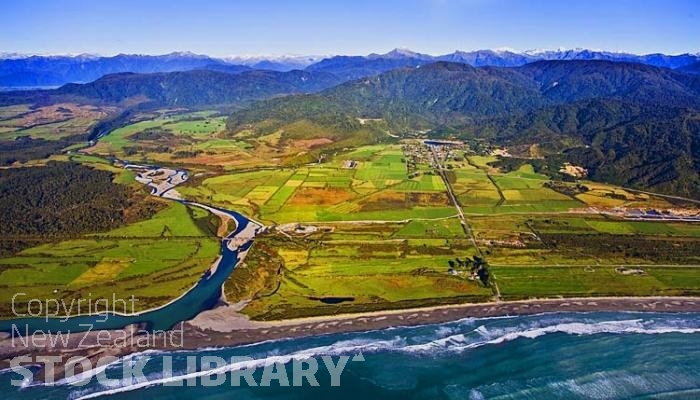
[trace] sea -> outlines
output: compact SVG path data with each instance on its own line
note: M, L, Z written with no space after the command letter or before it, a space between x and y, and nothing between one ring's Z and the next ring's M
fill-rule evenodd
M184 351L137 353L108 365L101 373L114 380L101 383L94 377L79 382L64 380L48 385L26 381L19 387L11 385L11 379L22 381L19 373L8 370L0 372L0 399L84 399L95 398L152 400L161 399L326 399L334 400L451 399L700 399L700 313L591 312L587 313L549 313L537 315L488 318L469 318L446 323L262 342L253 345ZM307 377L295 378L295 367L310 368L310 359L317 360L313 387ZM144 379L118 379L125 367L143 366ZM187 360L201 360L206 357L224 360L219 364L204 365L194 362L188 367ZM250 383L237 374L249 368L253 369ZM333 374L322 357L331 362Z

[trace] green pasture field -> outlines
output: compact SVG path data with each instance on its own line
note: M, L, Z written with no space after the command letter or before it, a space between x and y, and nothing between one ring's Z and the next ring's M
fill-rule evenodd
M427 221L416 220L383 224L347 224L319 223L314 225L333 232L313 234L305 239L287 240L266 236L255 242L251 255L255 261L261 246L276 253L263 264L253 261L244 268L253 269L272 265L272 272L255 274L269 277L265 284L257 282L258 293L243 311L254 319L274 319L443 304L487 301L491 298L487 288L467 279L466 274L455 276L447 274L448 259L473 257L477 252L465 235L457 218ZM612 221L600 215L555 215L498 215L469 217L470 223L483 253L490 264L497 285L504 300L546 297L682 295L698 295L700 291L700 255L692 249L699 244L697 237L700 226L668 222ZM332 305L324 304L317 299L324 297L348 297L354 300ZM643 275L623 275L615 269L621 266L643 269ZM231 279L242 285L244 271L235 271ZM611 235L609 223L627 227ZM522 240L523 247L513 246L509 240ZM666 247L661 246L660 236L666 237ZM230 284L227 291L235 298ZM588 239L580 244L582 236Z
M218 133L224 130L225 128L226 117L218 117L208 118L204 115L186 114L186 117L201 117L207 119L201 120L188 120L170 121L163 123L162 127L176 134L196 137L199 136L207 136Z
M180 192L194 199L212 201L223 206L234 206L264 222L272 223L383 220L403 220L415 218L443 218L455 215L456 211L446 196L446 188L441 178L430 170L429 165L418 164L418 175L409 177L402 150L399 145L370 145L334 155L329 162L285 169L244 172L231 172L226 175L206 179L197 187L185 187ZM544 213L560 213L588 207L584 198L566 195L546 187L547 177L534 172L533 167L527 164L514 171L502 173L489 166L497 158L492 156L471 156L468 162L452 163L453 168L448 172L451 184L464 211L470 217L484 215ZM356 168L345 168L348 160L355 160ZM595 186L596 191L615 190ZM636 196L638 202L645 200Z
M97 122L98 118L95 114L87 114L76 115L71 113L65 114L49 112L47 113L42 113L43 107L32 108L28 105L14 105L12 106L0 107L0 140L12 140L21 136L29 136L35 139L57 140L68 136L86 134L91 127ZM23 119L23 114L42 115L42 118L26 120ZM47 106L49 109L53 106Z
M268 257L259 263L257 253L246 261L246 265L234 273L225 287L227 294L235 298L232 286L245 276L254 281L251 285L257 287L261 276L270 277L257 293L257 297L243 311L254 319L274 319L367 310L473 301L486 301L492 296L492 290L475 281L467 279L466 275L454 276L447 274L448 259L472 257L477 252L460 233L459 223L451 219L442 221L440 230L431 230L417 222L362 225L333 224L321 225L335 228L332 233L312 234L313 241L285 240L272 236L264 236L256 239L253 249L267 249L275 254L271 262ZM353 301L330 307L317 299L326 297L352 297ZM256 269L253 275L245 269ZM280 266L282 271L277 275L276 270Z
M33 138L39 138L49 140L55 140L72 135L85 134L96 121L92 119L84 118L73 118L67 121L43 124L26 129L11 129L7 128L3 129L0 124L0 140L11 140L21 136L29 136Z
M601 233L625 235L669 236L686 237L700 237L700 224L692 223L661 221L641 221L617 219L595 215L575 216L560 215L551 217L538 216L534 218L528 218L533 221L532 226L540 232L562 233L588 233L592 234Z
M218 205L237 207L264 222L285 223L303 221L398 220L416 218L443 218L455 215L456 211L447 198L444 184L438 175L422 174L412 178L408 177L403 154L398 145L384 146L367 146L337 156L328 164L314 164L295 168L233 173L205 179L199 186L186 186L179 190L183 195L203 201L212 201ZM344 168L345 160L356 160L357 168Z
M185 146L177 146L172 150L198 150L209 151L216 150L223 151L234 148L241 148L245 145L240 141L217 138L217 135L225 129L225 117L214 117L212 111L201 111L203 112L186 113L156 118L131 124L114 130L100 140L99 152L108 151L123 155L124 147L139 145L145 143L130 139L132 135L150 128L160 128L173 134L193 141L193 143ZM154 153L150 155L156 158L168 158L166 154L158 155ZM167 145L170 143L158 143L162 145Z
M20 104L16 105L13 105L0 107L0 119L5 120L9 120L20 114L25 113L31 110L31 104ZM5 125L4 121L0 125Z
M580 200L557 192L544 186L548 180L546 176L535 173L531 165L523 165L518 170L505 173L494 171L486 163L494 161L494 157L487 157L471 156L469 164L458 165L451 171L454 175L455 179L452 186L466 214L491 214L541 212L559 212L584 207L585 203Z
M132 294L139 300L136 306L141 310L166 303L191 287L219 254L219 242L217 238L206 235L198 227L187 211L187 207L179 203L171 203L169 207L156 214L153 218L104 233L28 248L13 256L0 259L0 281L4 287L13 289L0 291L0 308L4 311L9 309L12 293L25 292L29 298L55 298L67 300L90 295L95 299L104 296L111 298L113 292L117 298L129 298Z
M129 136L149 128L161 127L166 120L159 118L157 119L143 121L132 124L114 130L99 140L101 144L109 145L112 151L122 151L123 147L135 144L129 140Z
M492 270L496 277L501 294L507 300L530 298L562 296L569 297L620 296L657 296L696 295L700 294L700 275L694 267L643 267L645 275L622 275L613 267L606 266L594 267L493 267Z

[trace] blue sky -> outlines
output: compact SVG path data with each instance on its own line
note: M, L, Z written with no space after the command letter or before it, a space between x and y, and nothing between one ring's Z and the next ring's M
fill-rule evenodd
M296 0L218 0L181 1L175 0L27 0L7 0L0 3L0 52L117 54L121 53L160 54L183 50L217 56L251 54L363 54L388 51L398 46L432 54L444 54L458 49L465 50L507 47L522 50L537 48L581 47L640 53L663 52L667 53L700 52L700 0L578 0L388 0L316 1Z

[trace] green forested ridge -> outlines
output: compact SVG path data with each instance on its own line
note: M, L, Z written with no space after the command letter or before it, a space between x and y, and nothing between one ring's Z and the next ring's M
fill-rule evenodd
M638 64L597 61L542 61L516 68L472 67L463 64L437 63L414 68L404 68L340 85L315 94L266 100L233 114L227 123L230 130L269 128L275 129L298 120L310 120L321 125L335 127L342 125L351 133L358 118L381 118L393 132L409 132L432 129L435 134L467 138L476 136L489 138L500 144L541 144L546 149L558 152L566 150L569 159L588 168L595 179L633 186L698 197L700 161L698 117L700 106L700 77L667 69Z
M677 72L672 70L634 63L623 63L604 61L539 61L515 69L538 83L542 96L556 103L566 103L574 101L597 98L612 98L631 101L637 103L652 103L676 106L700 105L700 77Z
M523 115L498 118L467 125L466 129L479 136L494 137L506 145L513 145L539 143L541 147L556 151L563 150L565 158L575 164L585 166L589 171L590 176L597 180L674 193L700 198L700 112L689 108L678 108L655 105L642 105L607 99L597 99L543 108ZM572 140L580 144L567 149L566 143Z
M55 140L46 140L42 138L32 138L28 136L21 136L14 140L0 140L0 165L9 165L18 162L22 163L30 160L46 158L52 154L56 153L68 146L85 138L81 135L77 135Z
M68 84L56 90L55 94L76 96L111 103L117 103L135 97L144 97L159 105L182 106L196 106L218 104L241 104L254 100L281 94L313 92L336 84L338 80L335 76L325 73L312 73L301 71L280 72L270 71L250 71L237 74L204 70L182 72L141 74L125 73L108 75L88 84Z
M698 197L698 111L700 107L700 75L635 63L599 61L541 61L515 68L473 67L466 64L445 62L406 67L330 87L344 79L330 73L317 71L251 71L235 74L203 70L171 73L109 75L89 84L70 84L57 90L4 94L0 95L0 102L54 102L68 99L128 106L93 127L89 138L95 138L134 120L136 114L161 106L198 107L215 104L226 104L239 108L226 123L231 137L242 131L263 135L281 131L283 146L292 140L324 138L333 141L314 147L314 152L375 142L387 132L393 134L422 132L428 135L487 139L491 142L508 146L540 145L541 155L564 152L568 160L588 169L594 179L669 193ZM7 144L2 161L8 163L30 159L34 148L44 156L59 149L58 144L33 142L26 151L24 142ZM317 156L309 152L297 162L305 162ZM180 155L187 158L199 154L192 150ZM314 127L307 131L298 127ZM326 88L320 93L308 94Z
M16 251L30 244L36 244L36 240L49 240L53 237L69 237L90 232L97 232L110 229L131 221L148 217L160 208L160 204L144 200L144 196L127 186L113 183L113 174L107 171L98 170L77 164L61 162L50 162L45 166L4 169L0 170L0 220L13 222L0 224L0 253Z
M639 104L663 104L667 106L700 106L700 78L664 69L636 64L593 61L548 61L530 64L519 68L473 67L463 64L441 62L416 68L403 68L340 85L323 91L317 95L299 96L263 101L232 116L231 127L265 118L274 118L281 115L288 119L311 118L325 118L322 114L341 114L371 118L385 118L394 123L416 119L422 119L437 123L457 124L465 120L479 120L485 117L520 114L547 106L597 98L617 99Z

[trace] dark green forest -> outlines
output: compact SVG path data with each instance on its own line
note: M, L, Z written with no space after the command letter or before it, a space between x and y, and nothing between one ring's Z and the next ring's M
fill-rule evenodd
M441 62L406 66L341 84L355 73L355 68L374 67L380 72L392 63L352 59L334 59L326 63L340 63L329 69L281 72L255 70L233 74L204 70L147 74L126 73L109 75L87 84L70 84L53 91L16 92L0 95L0 104L46 103L70 100L124 106L119 114L96 124L89 134L91 140L133 121L138 112L165 106L199 107L221 105L234 110L227 123L230 137L243 129L266 135L298 121L315 124L306 138L321 136L334 140L323 150L328 151L369 143L388 137L385 133L468 139L480 139L497 145L526 147L536 143L545 157L564 155L563 160L588 168L592 179L637 188L700 198L700 75L637 63L604 61L540 61L518 67L473 67L464 63ZM65 143L22 139L0 144L0 162L4 164L45 157L61 148ZM364 125L357 118L382 120L380 124Z
M12 253L39 242L50 241L54 238L74 237L86 233L105 231L133 221L148 218L162 207L159 203L148 198L146 194L139 190L112 182L113 174L107 171L103 171L72 163L60 162L50 162L45 166L5 169L0 170L0 220L13 222L0 224L0 254Z
M700 76L640 64L597 61L542 61L516 68L474 67L463 64L437 63L414 68L403 68L340 85L315 94L291 96L261 101L232 115L227 124L231 131L261 127L270 132L295 121L307 120L334 130L342 129L350 135L358 127L357 118L382 118L393 132L406 133L429 130L433 136L447 136L465 139L480 138L505 146L539 144L550 156L564 154L564 159L587 168L593 179L639 188L700 198Z

